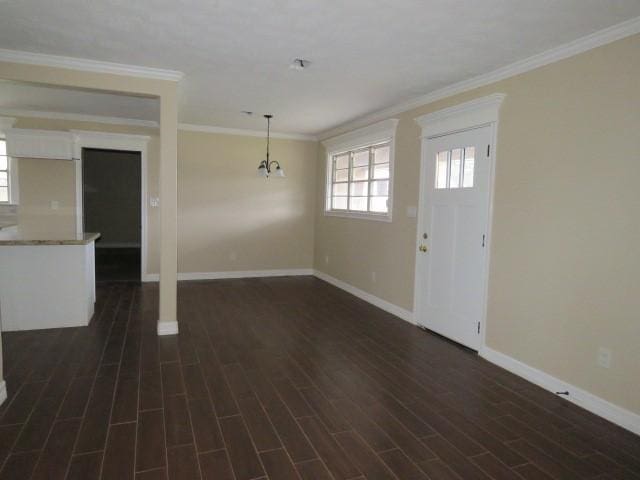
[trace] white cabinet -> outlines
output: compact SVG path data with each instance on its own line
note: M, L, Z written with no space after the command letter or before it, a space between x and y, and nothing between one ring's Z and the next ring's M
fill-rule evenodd
M5 129L8 156L19 158L31 158L54 159L73 160L73 148L74 144L71 132L52 131L46 130L18 129Z

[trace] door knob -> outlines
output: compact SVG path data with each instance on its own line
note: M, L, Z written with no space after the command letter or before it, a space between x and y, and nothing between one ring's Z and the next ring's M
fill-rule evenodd
M419 248L420 251L423 252L427 252L427 246L423 245L420 245Z

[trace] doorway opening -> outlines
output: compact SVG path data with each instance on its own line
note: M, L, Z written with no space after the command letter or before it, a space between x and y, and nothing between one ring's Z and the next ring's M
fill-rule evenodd
M114 281L140 281L142 256L142 210L141 206L142 182L142 164L140 152L91 148L82 148L82 159L83 232L99 232L102 236L96 243L95 259L96 265L96 282Z

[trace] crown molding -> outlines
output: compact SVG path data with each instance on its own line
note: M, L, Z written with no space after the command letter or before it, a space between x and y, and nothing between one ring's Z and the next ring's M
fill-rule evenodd
M497 82L582 53L627 37L640 33L640 17L636 17L557 47L516 62L488 73L477 76L470 79L455 83L405 102L379 110L318 134L319 139L323 140L366 125L434 102L455 95Z
M497 122L500 108L506 96L506 94L496 93L447 108L417 117L413 120L422 128L421 138L431 138L452 132Z
M323 140L322 143L328 153L332 153L354 149L362 146L369 145L394 138L399 119L388 119L365 127L327 139Z
M0 108L0 115L9 115L17 117L36 118L85 122L143 127L150 128L158 128L159 124L157 121L146 120L117 117L112 117L96 115L44 111L38 111L22 109L6 108Z
M183 72L148 67L100 61L70 57L4 49L0 49L0 61L78 70L99 73L121 75L177 82L181 80L184 76Z
M231 128L203 125L179 123L178 130L208 133L246 136L265 137L267 131ZM318 141L317 137L312 135L276 132L270 132L270 138L287 139L309 141Z
M149 128L158 128L159 124L157 121L95 115L32 110L0 107L0 116L6 116L60 120L108 124ZM179 130L232 135L264 137L265 131L239 129L211 126L181 123L177 126ZM307 141L318 141L317 136L291 133L271 132L271 138L287 139Z

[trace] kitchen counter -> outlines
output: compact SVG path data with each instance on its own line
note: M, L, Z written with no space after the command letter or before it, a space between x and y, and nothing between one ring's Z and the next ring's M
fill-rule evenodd
M95 241L100 237L100 233L85 233L74 238L67 237L63 238L28 238L23 237L19 234L4 233L0 231L0 246L31 246L44 245L48 246L55 245L87 245Z
M0 232L0 315L2 331L8 331L53 328L87 326L93 315L95 299L95 240L100 237L100 233L86 233L82 235L69 234L60 236L48 235L25 237L18 231Z

